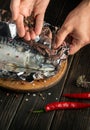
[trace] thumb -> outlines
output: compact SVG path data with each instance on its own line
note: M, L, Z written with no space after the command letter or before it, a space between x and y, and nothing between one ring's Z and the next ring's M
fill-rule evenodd
M21 0L11 0L10 7L12 14L12 19L15 20L18 18L19 13L20 1Z
M71 31L72 31L70 27L68 30L68 27L66 27L63 25L59 31L58 31L56 36L55 39L55 43L54 48L57 49L63 42L67 36L67 35L71 33Z

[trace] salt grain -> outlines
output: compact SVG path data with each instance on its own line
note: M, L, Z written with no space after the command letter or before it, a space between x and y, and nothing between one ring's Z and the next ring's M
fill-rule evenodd
M55 99L58 100L58 98Z
M49 97L51 94L52 93L48 93Z
M30 94L31 93L26 94L29 96Z
M33 94L34 98L36 95L37 94Z
M28 101L30 99L27 98L24 100Z

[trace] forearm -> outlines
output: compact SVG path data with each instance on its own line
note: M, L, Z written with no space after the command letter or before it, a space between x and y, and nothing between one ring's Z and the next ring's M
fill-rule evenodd
M90 0L82 0L82 1L78 6L78 7L81 6L84 8L82 9L87 8L89 11L90 9Z
M83 1L90 5L90 0L81 0Z

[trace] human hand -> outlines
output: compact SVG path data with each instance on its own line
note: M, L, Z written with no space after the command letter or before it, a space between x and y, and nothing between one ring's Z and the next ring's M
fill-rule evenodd
M54 48L57 49L63 42L67 36L71 36L72 38L72 40L70 44L70 50L69 54L71 54L71 55L75 53L84 46L90 43L90 0L84 0L71 12L70 13L67 17L64 23L59 31L58 31L55 39L55 43Z
M25 37L23 38L27 40L34 39L35 39L36 35L39 35L41 32L43 24L44 16L46 9L50 0L11 0L10 8L12 13L12 17L16 24L17 28L18 35L21 37ZM31 14L33 10L33 14L35 19L35 27L32 31L31 29L30 32L28 30L30 29L26 26L25 28L24 23L24 17L27 17L31 15Z

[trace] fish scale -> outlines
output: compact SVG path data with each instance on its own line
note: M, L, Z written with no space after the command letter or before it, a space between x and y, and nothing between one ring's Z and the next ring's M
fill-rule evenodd
M15 75L17 79L17 74L20 72L24 72L24 73L28 72L26 77L32 73L33 72L35 73L39 71L39 69L42 73L44 70L44 74L47 69L51 71L52 69L52 71L56 68L52 65L49 64L51 63L45 65L44 61L45 62L46 58L39 54L34 54L32 50L31 48L30 50L30 46L23 42L19 42L19 45L18 42L14 39L15 40L11 39L9 41L9 38L5 37L0 37L0 64L1 65L1 62L2 64L2 66L1 66L0 67L1 70L4 70L2 71L0 71L0 77L3 77L4 79L4 76L10 78L8 77L13 77L15 78ZM20 50L16 48L19 47L17 48L23 47L22 51L18 51ZM13 73L11 73L12 71ZM19 57L16 57L17 56ZM44 66L43 64L44 63ZM14 73L14 76L13 75Z
M31 46L21 39L16 37L13 39L10 37L0 36L0 78L10 78L22 80L28 80L29 82L29 78L35 80L46 78L53 76L57 73L58 69L59 68L61 67L57 67L61 65L61 62L67 58L68 54L69 47L64 43L60 49L60 52L58 50L57 53L63 52L61 53L62 55L61 60L60 58L52 60L52 58L48 57L46 57L40 53L37 49L33 48L33 46ZM41 35L38 41L29 41L31 42L29 43L34 42L34 44L46 44L47 48L48 46L50 50L51 48L51 43L47 43L52 41L50 40L48 40L44 38L44 35ZM45 40L42 40L43 39Z

